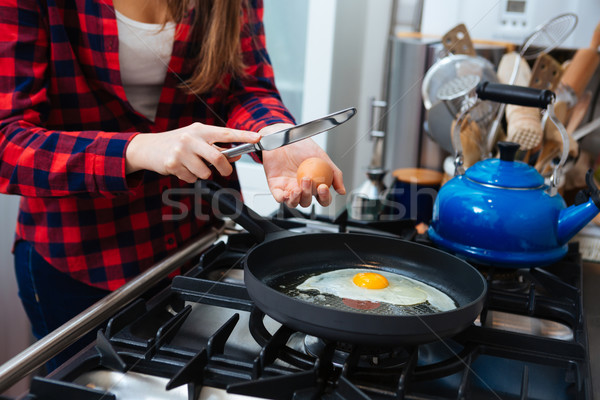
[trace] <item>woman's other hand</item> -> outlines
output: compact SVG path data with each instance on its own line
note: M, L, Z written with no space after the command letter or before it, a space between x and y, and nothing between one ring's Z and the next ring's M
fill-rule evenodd
M149 170L164 175L175 175L180 179L189 183L193 183L200 179L208 179L212 172L208 165L212 164L219 173L224 176L230 175L233 170L231 163L239 159L239 157L229 159L222 154L221 149L214 143L227 143L234 142L257 143L261 136L257 133L197 123L182 128L157 134L138 134L132 139L127 148L126 155L126 173L132 173L141 170Z
M283 202L288 206L293 208L299 204L304 207L308 207L312 201L312 182L303 180L301 188L297 181L297 170L302 161L310 157L318 157L328 162L333 170L333 187L337 193L344 195L346 191L343 182L342 171L334 164L326 153L311 139L307 139L285 146L275 150L263 152L263 164L270 191L277 202ZM332 199L329 189L324 183L317 188L316 200L323 206L327 206L331 203ZM275 124L262 129L260 133L264 135L288 128L294 125L284 124Z

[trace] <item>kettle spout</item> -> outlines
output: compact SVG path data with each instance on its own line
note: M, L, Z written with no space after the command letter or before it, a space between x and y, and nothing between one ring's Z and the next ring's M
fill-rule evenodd
M577 205L573 205L560 211L558 222L557 239L560 246L566 243L590 222L600 211L600 210L591 197L587 202Z
M569 207L560 211L558 220L557 239L559 244L563 245L574 236L600 212L600 191L596 185L593 175L593 171L591 169L587 171L585 178L588 188L580 191L577 195L575 201L575 205Z

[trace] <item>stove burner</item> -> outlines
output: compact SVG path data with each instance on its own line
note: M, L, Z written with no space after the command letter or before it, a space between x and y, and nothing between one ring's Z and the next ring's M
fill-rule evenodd
M509 292L518 293L526 293L531 283L524 277L521 270L517 269L513 270L507 269L484 268L480 267L478 269L490 284L495 288Z
M244 283L244 270L235 268L224 268L211 271L207 274L206 278L209 280L222 282L243 285Z
M358 367L378 367L382 368L401 367L405 365L408 361L411 353L410 349L399 347L395 348L381 347L369 347L357 346L341 342L336 342L335 349L332 359L333 364L338 367L342 367L347 360L351 353L355 351L359 357L357 364ZM307 353L315 357L320 357L327 345L326 341L320 338L309 335L306 335L304 339L304 346Z

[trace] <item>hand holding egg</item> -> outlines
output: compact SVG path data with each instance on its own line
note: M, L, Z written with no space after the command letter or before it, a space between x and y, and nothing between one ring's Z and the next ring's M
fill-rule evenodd
M312 187L312 194L315 195L318 193L317 188L324 183L328 190L333 181L333 170L329 164L329 163L322 159L317 157L311 157L303 161L297 169L297 175L298 185L302 188L302 179L309 179Z
M309 138L275 150L263 152L263 164L270 191L277 202L284 203L289 207L293 208L299 205L306 207L310 206L314 197L319 204L326 207L331 204L333 198L329 189L330 185L339 195L344 195L346 191L344 186L342 172L331 160L325 151ZM267 127L260 131L261 134L267 134L273 129L282 130L286 124L275 124ZM318 180L319 176L327 179L322 183ZM306 161L316 157L318 161ZM314 170L317 165L317 173L313 175Z

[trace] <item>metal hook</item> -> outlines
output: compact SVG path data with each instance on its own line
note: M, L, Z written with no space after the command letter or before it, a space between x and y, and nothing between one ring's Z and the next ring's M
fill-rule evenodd
M554 112L554 100L548 104L546 111L548 117L552 123L553 123L560 134L562 139L563 145L561 157L559 162L554 168L552 174L550 178L550 195L556 195L558 187L560 183L562 168L566 162L568 157L569 151L569 136L564 126L556 116Z

